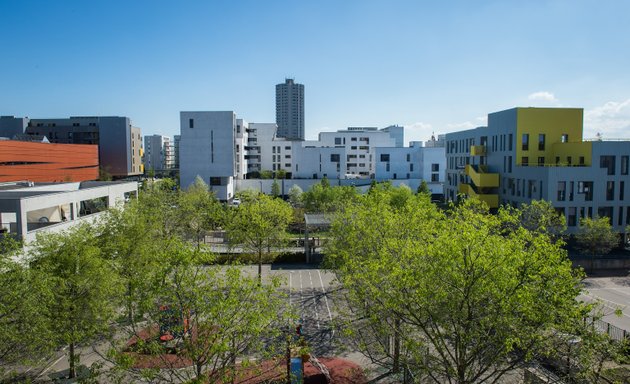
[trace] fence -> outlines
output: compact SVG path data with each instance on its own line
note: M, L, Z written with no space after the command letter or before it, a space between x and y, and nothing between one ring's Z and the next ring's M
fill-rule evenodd
M603 333L606 333L613 340L618 341L622 341L626 339L630 338L630 332L613 325L605 321L598 319L588 318L584 318L585 323L590 322L593 327Z

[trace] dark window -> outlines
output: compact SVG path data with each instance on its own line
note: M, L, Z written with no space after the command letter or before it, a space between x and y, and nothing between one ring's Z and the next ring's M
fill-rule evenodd
M407 154L406 157L406 161L409 162L410 162L410 154Z
M569 207L568 212L568 226L576 226L577 222L577 211L575 207Z
M381 154L380 157L380 161L383 162L389 162L390 160L390 155L388 154Z
M579 159L579 165L581 166L585 165L585 160L584 156L580 156Z
M555 159L555 164L558 165L559 165L560 161L560 157L558 156L556 156Z
M625 183L624 181L620 181L620 187L619 196L619 200L622 201L624 200L624 191Z
M543 150L545 150L545 134L539 134L538 139L538 149L542 151Z
M529 146L529 134L523 134L522 137L522 150L528 150Z
M573 157L569 156L567 158L567 163L569 166L572 165L572 158Z
M439 163L432 163L431 168L432 168L432 172L439 172Z
M617 157L608 155L609 156L600 156L600 167L603 168L607 168L607 174L610 175L614 175L615 173L615 166L616 158Z
M608 181L606 185L606 200L610 201L613 200L614 200L614 181Z
M522 157L521 164L523 166L528 166L528 157Z
M434 182L439 182L439 174L432 174L431 177L431 181Z
M598 210L598 216L601 217L607 217L609 220L609 222L612 226L613 207L606 206L608 207L599 207Z
M512 144L513 138L512 134L509 134L508 139L508 150L511 151L512 149Z
M584 201L592 201L593 199L593 182L589 181L581 181L579 182L578 183L578 192L579 194L583 194L585 195L584 199L586 200Z
M561 137L561 142L564 143L568 143L568 134L562 134Z
M190 118L192 119L189 119L189 128L194 128L194 119Z
M621 156L621 174L624 175L628 175L628 170L629 156Z
M413 163L411 163L410 165L409 163L410 171L411 172L413 172Z
M331 154L330 157L330 161L333 162L340 162L340 155L338 154Z
M337 137L334 139L335 145L341 145L342 143L342 141L340 137Z
M560 182L558 182L557 195L557 200L560 201L565 201L566 195L566 182L562 181Z
M540 166L544 166L545 162L545 157L538 157L538 165Z
M221 184L221 177L210 177L210 185L213 186L220 186Z

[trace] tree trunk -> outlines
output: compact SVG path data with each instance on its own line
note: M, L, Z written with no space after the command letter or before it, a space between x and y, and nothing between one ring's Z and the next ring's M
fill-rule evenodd
M75 358L76 360L75 353L75 345L72 341L69 345L69 371L68 378L71 379L76 377L76 365Z
M258 272L259 284L262 285L262 251L260 248L258 251Z
M400 325L400 320L395 318L394 323L394 340L393 361L392 372L398 373L400 369L400 329L399 331Z

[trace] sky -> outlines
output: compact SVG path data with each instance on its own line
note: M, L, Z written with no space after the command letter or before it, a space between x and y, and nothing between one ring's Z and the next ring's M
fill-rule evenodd
M185 1L136 0L130 1L0 0L0 114L38 118L107 115L127 116L146 134L178 135L180 111L232 110L247 122L275 122L275 86L289 76L305 86L305 123L307 139L315 139L318 133L354 126L383 127L394 124L406 126L405 140L427 140L430 136L484 125L488 113L520 106L584 108L585 137L630 138L630 1L560 1L419 1L322 0L314 1Z

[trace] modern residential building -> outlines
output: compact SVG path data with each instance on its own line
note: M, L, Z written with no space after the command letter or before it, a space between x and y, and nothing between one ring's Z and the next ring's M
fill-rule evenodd
M284 83L276 84L276 123L278 127L277 136L291 140L305 140L304 101L304 85L296 83L291 78L287 78Z
M137 195L137 182L105 182L87 181L89 182L39 184L28 182L6 183L0 184L0 236L5 235L14 236L23 240L27 244L35 239L38 233L47 232L60 232L80 223L93 221L101 215L106 209L125 202Z
M45 136L51 143L68 144L97 144L99 153L99 165L106 172L117 178L143 174L142 155L142 141L140 129L132 126L130 118L113 116L109 117L76 117L52 119L31 119L27 117L22 118L10 116L1 116L0 121L0 136L11 138L15 135L25 135Z
M221 112L181 112L180 175L181 186L186 189L198 175L206 182L221 200L231 200L238 185L249 185L238 181L260 177L260 172L269 171L276 175L283 174L287 178L295 180L316 180L326 177L339 183L343 180L353 180L352 184L369 184L372 179L380 180L395 179L405 180L410 187L416 188L423 179L429 182L433 193L439 195L443 193L443 177L439 177L445 168L444 144L433 138L431 142L432 147L424 147L421 142L414 142L411 147L404 147L404 127L392 126L381 129L369 127L353 127L335 132L321 132L318 140L306 141L294 140L278 137L276 124L270 123L249 123L236 117L233 111ZM260 190L264 189L261 181Z
M175 151L173 141L168 137L155 134L157 135L145 136L144 139L144 154L143 159L144 169L147 170L151 169L160 172L166 171L174 169L175 163Z
M63 182L97 180L99 176L98 145L67 144L51 144L47 140L38 142L32 141L9 140L0 138L0 182L7 182L23 180L34 182Z
M626 198L625 185L630 184L628 169L630 153L630 141L589 141L583 139L583 110L576 108L515 108L488 114L488 126L452 133L446 135L446 157L447 163L445 191L447 199L458 200L458 194L477 196L494 209L501 204L517 205L536 199L549 200L557 210L565 215L569 232L576 232L580 217L609 216L614 229L621 232L630 222L630 199Z
M174 164L173 168L178 170L180 167L180 157L179 152L181 136L179 135L174 135L174 142L173 146L174 158Z

